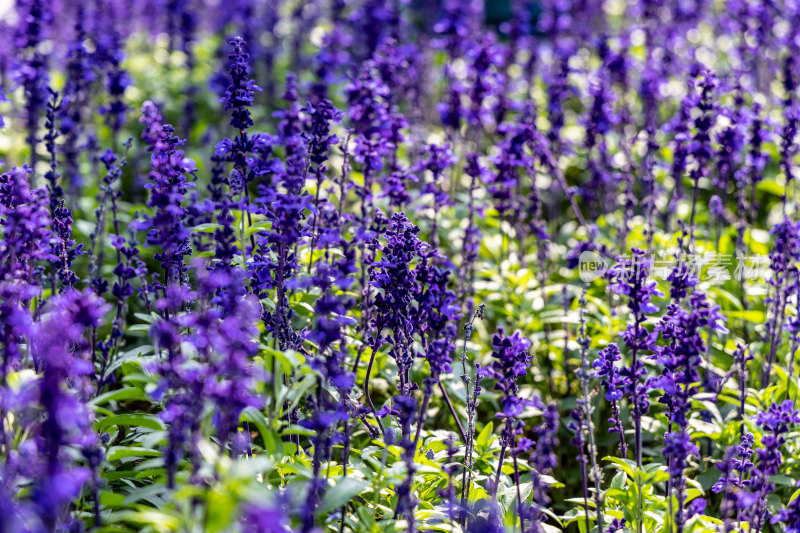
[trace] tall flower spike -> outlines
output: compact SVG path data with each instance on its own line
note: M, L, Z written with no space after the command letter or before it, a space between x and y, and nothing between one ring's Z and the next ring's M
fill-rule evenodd
M412 337L417 327L412 311L413 298L417 290L417 282L411 262L419 257L426 246L417 236L419 228L409 222L404 213L395 213L385 234L387 242L382 248L383 254L381 259L373 265L370 271L370 285L380 291L375 297L374 307L375 311L372 323L375 333L372 349L376 350L387 341L392 344L391 354L398 366L399 389L405 392L413 386L408 382L410 369L413 362ZM390 332L388 337L384 337L385 329Z
M229 71L231 82L220 101L224 104L225 110L232 110L230 125L239 130L245 130L254 124L249 108L254 100L254 93L261 90L250 77L249 55L245 49L246 43L241 37L235 37L229 43L233 50L228 57L231 63Z
M84 402L87 398L86 379L93 371L88 352L94 347L84 338L84 333L101 325L108 306L89 289L82 292L71 290L51 301L48 313L33 335L32 350L42 369L42 376L39 383L39 407L47 414L38 429L36 449L41 453L42 464L34 482L32 496L37 512L49 530L53 530L60 520L65 505L79 494L82 486L90 478L87 469L75 465L69 457L68 448L74 446L83 447L93 445L97 435L91 429L91 412Z
M609 431L619 433L620 439L619 447L623 457L627 456L627 446L621 421L618 402L623 398L624 391L628 388L627 378L623 377L620 370L616 367L615 363L622 359L617 343L610 343L607 348L601 350L592 365L596 372L596 376L602 379L602 384L605 389L605 399L611 403L612 415L608 421L611 425Z
M307 146L302 134L304 126L298 103L296 77L290 73L287 77L284 99L287 103L287 108L274 114L280 120L278 127L280 142L283 146L285 157L282 163L278 163L271 183L259 183L259 210L272 224L271 230L262 234L258 241L253 262L247 267L253 274L251 284L256 292L273 287L277 288L275 312L264 314L265 324L278 340L280 346L285 347L300 342L300 337L294 333L290 320L292 313L288 305L287 290L299 267L295 250L309 232L305 221L306 214L313 206L311 197L305 189Z
M782 523L784 533L800 533L800 498L796 497L788 503L789 504L771 517L770 521L771 524ZM796 483L796 486L800 487L800 483Z
M254 100L254 93L261 90L250 77L249 55L245 49L245 41L240 37L236 37L229 42L234 51L228 56L230 62L229 71L231 82L220 101L224 104L224 109L232 111L230 125L237 130L238 134L230 139L225 139L218 145L214 155L232 163L233 167L228 184L233 194L241 194L244 206L242 210L249 210L249 199L248 184L256 178L255 170L250 163L250 155L256 148L256 139L249 136L247 129L254 125L250 110ZM251 238L251 242L254 247L255 243Z
M653 297L663 297L663 293L656 288L656 281L648 281L652 261L641 249L631 248L632 256L622 259L605 273L610 282L609 288L617 294L626 296L632 320L622 335L624 341L631 354L631 364L623 370L627 386L627 392L633 406L634 430L634 452L637 466L642 466L641 417L649 411L649 397L644 379L646 370L642 361L643 351L653 351L658 332L650 332L644 323L647 319L647 314L656 312L659 308L651 301Z
M187 181L187 176L195 171L195 163L190 159L186 158L179 148L184 142L174 135L174 127L161 123L161 117L155 104L147 100L143 105L141 122L146 126L142 135L151 153L150 181L146 186L151 192L147 205L154 210L153 216L145 215L136 228L140 230L147 229L147 244L158 248L155 258L160 261L164 272L163 285L182 283L187 267L184 262L184 257L190 254L189 232L184 223L185 210L182 205L185 195L189 189L194 187L194 183Z
M338 137L331 132L332 125L340 121L342 115L329 100L323 99L315 105L307 104L303 111L310 115L310 120L303 135L308 145L308 152L309 170L316 180L316 189L315 193L311 250L315 249L319 242L317 232L322 214L321 200L321 193L322 185L326 177L327 169L326 163L332 148L339 143Z
M767 411L759 413L751 418L767 433L761 438L762 447L756 451L756 460L752 470L751 483L750 487L755 498L751 505L743 513L756 531L762 529L767 513L767 498L775 487L772 477L778 474L783 463L782 448L787 441L785 435L800 422L800 415L792 400L785 400L779 404L775 403L770 406Z
M92 68L90 56L84 44L87 36L84 27L84 12L83 7L79 6L75 24L75 37L69 48L66 69L66 77L64 89L64 102L59 126L60 132L64 139L61 149L64 159L63 180L66 188L71 197L78 197L83 185L83 177L80 166L80 161L82 152L80 143L83 138L86 126L84 122L88 107L88 102L91 85L95 78L95 74Z
M48 25L49 11L43 0L25 0L18 3L17 8L19 24L17 39L17 47L20 53L20 63L14 72L15 80L23 89L25 97L25 126L27 130L27 140L30 152L30 163L31 169L35 169L38 158L36 152L38 144L38 129L41 113L45 106L48 98L49 76L47 66L47 56L40 51L40 46L45 39L45 29Z
M501 443L503 449L516 446L516 440L522 431L522 424L517 418L530 402L522 399L519 395L518 378L527 374L528 368L533 356L529 353L530 343L519 331L510 336L506 336L503 328L498 328L498 332L492 336L492 361L490 365L480 369L479 376L496 379L495 388L502 396L500 401L502 409L496 416L504 421L504 427L501 436Z
M53 258L48 245L52 236L48 208L47 191L43 188L29 190L28 182L31 172L26 165L22 168L14 168L0 176L0 236L0 279L25 281L30 284L37 284L35 272L37 262Z

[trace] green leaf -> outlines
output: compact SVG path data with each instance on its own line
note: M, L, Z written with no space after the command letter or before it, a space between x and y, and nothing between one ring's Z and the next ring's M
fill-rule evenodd
M161 451L139 447L130 447L117 446L109 448L107 458L110 461L116 461L124 458L137 457L157 457L161 455Z
M89 402L92 405L98 406L113 401L137 399L147 399L142 390L136 387L126 387L124 388L107 392L98 396Z
M607 456L602 459L613 463L614 467L628 475L630 479L634 479L634 473L635 463L632 461L615 457Z
M159 418L154 415L142 413L140 414L127 414L117 415L101 419L95 424L98 431L103 431L112 426L132 426L146 428L156 430L164 430L166 426Z
M102 506L113 507L117 507L123 505L125 499L125 495L105 491L100 493L100 503Z
M487 424L486 424L479 434L476 439L476 443L480 446L484 448L490 444L493 430L493 422L491 421Z
M324 514L339 508L348 503L357 495L363 492L369 485L365 480L349 477L340 480L334 487L327 490L323 501L318 510L319 513Z
M223 227L217 223L204 223L193 227L191 231L193 232L208 233L213 233L217 229Z

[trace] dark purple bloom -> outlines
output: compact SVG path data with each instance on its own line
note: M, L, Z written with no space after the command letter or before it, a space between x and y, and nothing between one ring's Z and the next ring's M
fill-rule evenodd
M160 261L164 272L163 285L183 283L187 268L183 258L191 253L188 230L184 223L185 210L183 206L184 196L195 185L187 180L187 176L195 171L194 162L186 157L179 148L184 142L174 135L174 127L161 123L161 117L154 103L148 101L143 104L141 122L146 126L142 135L151 153L150 182L145 187L151 191L147 206L154 210L153 216L145 215L136 229L147 229L147 244L158 248L155 258Z
M775 403L770 406L767 411L758 413L753 418L760 427L768 433L762 436L761 441L762 447L756 450L756 459L752 468L751 481L750 485L753 497L753 504L745 510L745 514L758 530L763 526L767 511L766 506L767 498L775 487L771 477L779 473L783 463L782 448L786 441L785 434L793 427L800 422L800 411L795 408L793 400L785 400L779 404Z
M61 521L65 505L79 494L81 487L90 477L89 470L76 465L69 457L68 448L73 446L84 447L95 444L96 435L91 429L91 413L84 402L87 398L88 377L92 372L92 364L87 356L92 346L84 336L84 332L99 327L109 307L90 290L81 293L73 289L51 300L49 310L42 323L38 325L32 336L32 352L43 372L39 383L39 406L46 414L38 429L35 441L35 449L41 456L42 463L36 477L31 497L36 511L48 528L52 528Z
M60 119L59 130L64 139L61 150L64 156L63 180L66 188L71 195L76 195L82 190L84 178L80 166L81 144L84 140L86 126L85 122L91 85L95 78L90 55L85 46L86 34L83 23L83 9L79 7L79 11L76 15L75 32L75 39L69 46L66 70L67 75L63 92L64 99Z
M220 100L224 105L226 110L233 110L230 123L232 127L240 131L248 129L254 124L250 114L249 107L253 104L255 91L261 90L250 77L249 55L245 49L245 41L240 37L236 37L229 42L233 50L229 55L231 83Z
M632 315L633 323L629 323L622 335L626 345L633 355L632 365L623 370L631 399L639 415L647 412L649 404L645 386L641 381L646 372L642 362L638 358L643 351L653 351L658 334L656 331L650 332L644 324L648 314L658 311L658 307L650 301L654 297L663 297L663 293L657 289L655 281L648 281L651 264L651 259L645 256L644 250L633 248L631 258L621 258L619 262L606 272L606 276L612 282L609 288L617 294L627 296L627 305Z
M48 208L47 191L43 188L29 189L28 182L30 171L27 166L20 168L15 168L0 176L0 240L0 278L7 280L19 280L36 285L35 273L36 263L54 257L49 252L49 244L52 234L49 228L50 220Z
M58 206L54 209L52 222L53 230L53 238L50 244L52 255L58 259L53 264L63 289L74 287L80 278L71 270L72 263L76 256L86 254L83 250L83 244L77 244L72 237L72 228L73 220L71 211L65 205L62 199Z
M395 213L385 234L386 243L382 248L382 257L370 270L370 285L379 291L375 296L374 305L375 313L371 323L375 333L372 350L377 350L385 341L393 345L390 354L395 360L398 366L399 388L403 391L412 386L408 381L410 368L413 363L412 337L417 329L417 322L412 314L412 305L414 296L417 292L417 282L412 262L420 257L427 247L417 236L419 228L409 222L404 213ZM384 337L384 330L389 330L389 335Z
M27 131L27 140L30 153L30 168L35 169L37 159L36 150L38 143L37 131L41 114L45 107L48 98L49 78L47 66L47 56L40 50L40 46L46 37L45 33L48 25L50 12L45 2L41 0L26 0L18 3L17 12L19 23L16 46L18 50L17 65L14 74L15 82L23 89L25 97L25 124Z
M620 450L624 458L627 452L627 447L621 422L618 403L622 398L628 387L627 378L622 376L621 370L614 364L622 359L617 343L610 343L607 348L600 351L592 366L596 371L596 376L602 379L602 384L605 389L605 399L611 403L612 409L612 417L608 420L611 425L608 431L620 433Z
M522 423L516 418L522 413L524 406L531 403L519 397L518 378L527 374L533 356L529 353L530 343L519 331L510 336L506 336L502 328L498 328L498 332L492 336L492 363L487 367L480 368L479 377L487 377L496 380L495 387L502 395L500 400L502 411L496 415L504 420L505 424L502 433L501 441L504 447L515 447L516 437L522 432Z
M771 517L770 523L774 524L779 523L783 523L783 531L786 533L800 533L800 498L795 497L788 505Z
M686 427L688 413L691 407L691 398L697 391L694 384L702 380L699 371L706 348L702 335L708 327L724 333L728 331L722 324L724 320L719 313L719 306L711 307L703 293L696 292L690 296L687 310L674 303L669 304L667 312L656 329L669 344L656 348L654 357L664 368L660 377L651 380L651 387L664 389L664 394L660 401L668 406L668 418L682 428Z

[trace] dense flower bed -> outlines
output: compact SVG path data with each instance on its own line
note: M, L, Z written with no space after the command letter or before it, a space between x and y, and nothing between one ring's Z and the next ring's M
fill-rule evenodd
M800 227L796 178L800 115L800 6L794 2L723 0L642 1L511 0L507 21L490 25L481 0L430 2L371 0L94 1L19 0L0 15L4 43L0 48L0 356L0 532L106 531L209 532L572 531L606 533L800 531L800 469L797 352L800 342Z

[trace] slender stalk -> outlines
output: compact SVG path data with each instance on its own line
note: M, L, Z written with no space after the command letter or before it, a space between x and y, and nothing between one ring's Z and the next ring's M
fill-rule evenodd
M459 417L451 401L444 385L440 380L438 384L440 390L447 405L459 429L460 434L465 443L467 439L467 434L466 434Z
M426 417L427 409L431 396L433 391L431 386L426 386L422 404L420 408L420 414L419 412L417 427L413 443L413 448L416 452L421 432Z
M483 318L485 304L480 304L473 314L470 320L465 324L461 357L462 371L461 378L465 385L465 389L468 417L468 426L465 441L465 465L462 476L461 509L461 515L459 520L465 529L467 525L466 503L469 495L469 487L471 482L471 478L473 443L473 439L475 428L474 418L476 405L476 396L470 389L472 383L472 379L467 369L467 343L471 337L474 329L474 321L478 318Z
M580 338L579 343L581 347L581 362L580 379L582 387L582 407L584 423L588 436L588 454L591 465L591 474L595 486L594 497L596 507L598 530L603 531L603 517L601 495L602 474L597 461L597 453L592 416L593 410L590 397L589 386L590 370L587 356L590 345L590 341L586 334L586 296L589 284L585 284L580 299Z
M523 503L521 494L519 470L518 466L517 455L513 453L514 476L516 488L518 504L518 512L520 519L520 532L523 533L525 532L525 527L523 509Z
M496 504L497 498L497 494L501 472L505 457L506 447L504 444L501 449L496 472L494 482L491 488L492 494L492 502Z

